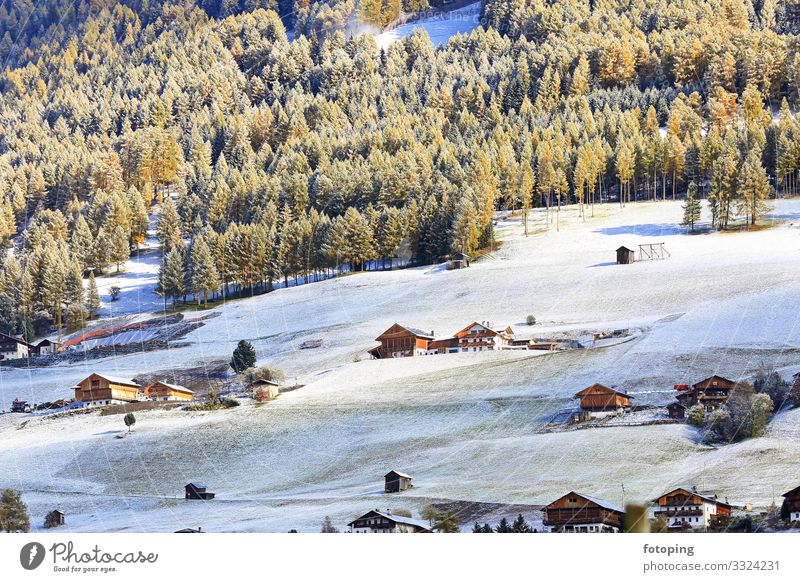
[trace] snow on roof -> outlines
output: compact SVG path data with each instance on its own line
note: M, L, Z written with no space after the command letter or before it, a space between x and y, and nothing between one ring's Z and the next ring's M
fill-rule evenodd
M394 470L393 470L386 474L386 476L392 475L390 474L395 474L401 477L407 478L411 479L411 476L402 472Z
M401 328L402 327L413 334L420 337L430 338L433 339L434 337L432 332L425 331L418 328L407 326L401 324Z
M124 378L112 376L102 373L98 373L96 372L92 374L102 378L106 380L111 383L118 384L140 387L140 385L131 379Z
M204 483L198 482L194 481L196 482L191 482L185 486L188 487L192 487L196 489L207 489L207 487Z
M153 383L156 384L154 383L160 384L170 389L187 393L193 393L193 391L179 385L170 384L165 382L159 381Z
M572 492L577 495L586 499L606 509L617 512L623 513L625 512L624 508L606 501L587 495L575 492Z
M693 487L678 487L674 489L664 494L664 495L668 495L676 492L677 491L683 491L692 495L695 495L708 502L711 503L727 505L732 505L728 503L722 501L717 498L715 493L711 492L700 492L696 491Z
M374 513L396 523L410 525L422 528L429 531L431 527L427 521L410 518L403 516L381 511L376 509L371 511L364 515ZM347 525L352 525L356 520L355 520ZM358 518L359 520L365 516L362 516Z

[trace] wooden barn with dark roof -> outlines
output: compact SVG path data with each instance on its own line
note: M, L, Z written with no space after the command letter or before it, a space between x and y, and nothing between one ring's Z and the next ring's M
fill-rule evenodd
M627 394L597 383L575 394L575 398L580 398L580 409L599 412L602 411L611 411L630 407L632 397Z

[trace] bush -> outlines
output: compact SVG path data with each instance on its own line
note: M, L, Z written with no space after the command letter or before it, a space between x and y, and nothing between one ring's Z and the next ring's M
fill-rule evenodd
M251 384L259 380L269 381L277 383L282 383L285 379L285 372L280 368L269 366L262 366L258 368L252 367L244 371L244 378L247 384Z
M48 529L60 526L60 518L59 513L54 510L46 514L44 521L44 527Z
M526 317L526 321L527 325L531 326L536 324L536 317L533 315L529 315Z
M778 373L774 371L768 374L759 371L754 380L753 385L756 393L766 394L772 400L773 410L779 410L790 398L791 384L785 380Z
M111 301L114 302L118 300L120 296L121 292L121 288L117 286L113 286L109 288L109 296Z
M687 413L687 417L689 421L689 423L696 427L701 428L705 425L705 421L706 411L704 406L700 404L695 404L697 405L692 406Z

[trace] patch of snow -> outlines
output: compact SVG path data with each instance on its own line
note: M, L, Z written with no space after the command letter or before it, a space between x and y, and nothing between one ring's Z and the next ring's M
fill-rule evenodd
M386 50L393 42L410 36L414 30L421 28L426 30L431 40L434 45L446 44L449 39L457 34L470 32L480 24L480 2L476 2L449 12L445 12L404 24L375 36L380 48Z

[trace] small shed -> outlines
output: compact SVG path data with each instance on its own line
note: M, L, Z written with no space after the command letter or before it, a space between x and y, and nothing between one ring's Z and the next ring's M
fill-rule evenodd
M412 477L407 474L392 470L385 475L385 493L395 493L403 491L413 487L412 482Z
M215 494L207 491L206 485L198 482L195 482L185 485L185 499L198 500L210 500L215 498Z
M682 404L678 402L673 402L667 406L668 414L670 418L682 419L686 417L685 416L686 407Z
M450 270L461 269L466 268L470 266L470 257L463 253L457 252L452 254L451 258L447 262L447 269Z
M593 411L610 411L630 408L632 396L597 383L577 393L574 397L580 399L580 408L584 410Z
M631 264L635 262L635 251L624 246L621 246L616 250L617 264Z
M50 528L65 525L65 513L59 509L55 509L48 513L45 519L45 527Z
M259 401L271 400L278 397L280 391L278 383L264 379L258 379L252 382L250 386L253 392L253 397Z

